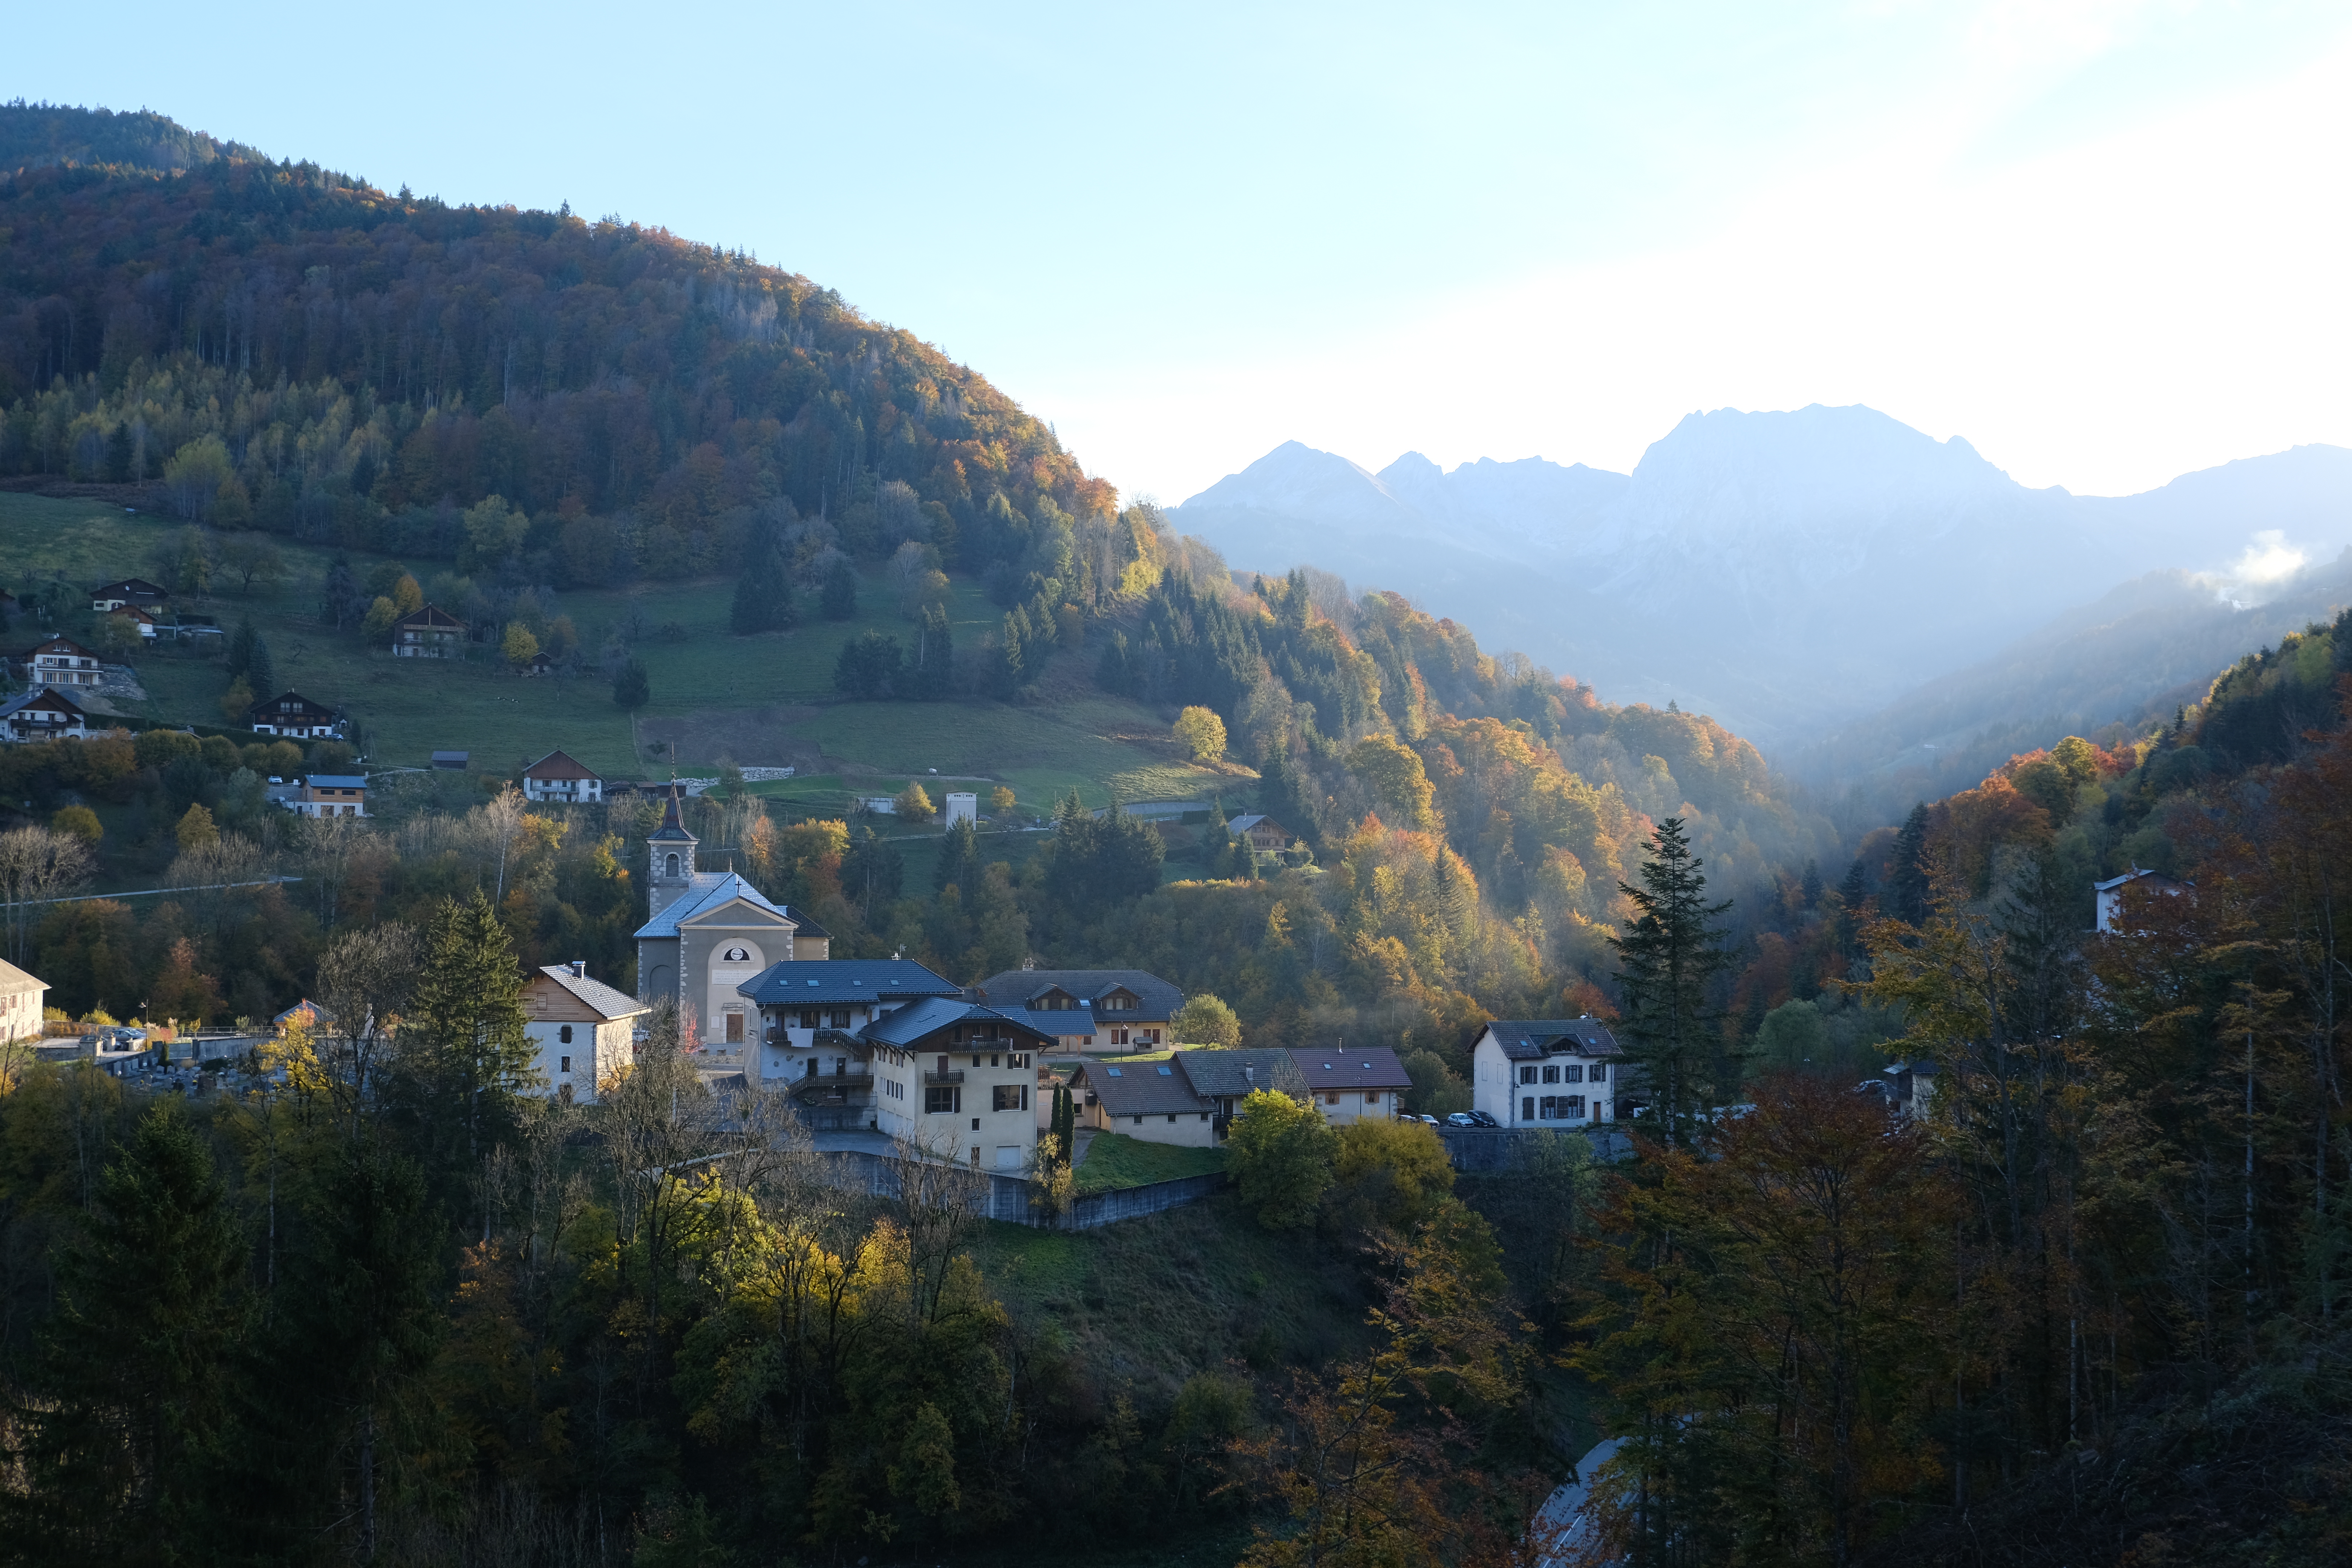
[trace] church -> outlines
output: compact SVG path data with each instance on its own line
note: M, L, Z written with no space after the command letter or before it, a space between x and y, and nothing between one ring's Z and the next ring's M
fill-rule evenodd
M697 838L682 826L679 791L671 786L661 826L649 836L648 921L635 932L639 1001L652 1004L667 997L678 1006L681 1032L715 1056L749 1062L748 1047L758 1040L758 1007L737 989L778 962L824 960L829 956L829 933L805 916L772 903L747 880L732 872L704 872L696 867Z

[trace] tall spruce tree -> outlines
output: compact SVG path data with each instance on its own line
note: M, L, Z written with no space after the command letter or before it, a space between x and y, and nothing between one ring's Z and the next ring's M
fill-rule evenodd
M1923 802L1915 805L1894 840L1885 886L1885 913L1916 926L1927 919L1929 881L1925 857L1930 820Z
M950 884L968 890L976 890L976 879L982 872L974 826L969 820L959 820L946 830L934 878L934 891L942 891Z
M1695 1116L1715 1104L1730 1086L1731 1066L1721 1039L1720 1013L1709 1005L1709 983L1728 961L1717 921L1732 907L1730 901L1707 905L1700 860L1691 854L1681 818L1668 817L1658 825L1640 873L1643 886L1618 885L1637 912L1610 942L1622 960L1618 979L1626 1003L1621 1029L1663 1138L1677 1143L1686 1140Z
M467 900L445 900L427 929L425 959L400 1037L399 1087L407 1113L432 1155L431 1168L463 1181L511 1127L520 1092L535 1086L535 1050L526 1033L522 977L509 935L487 897L478 889Z
M11 1447L25 1486L18 1549L26 1562L157 1564L203 1560L215 1474L223 1458L236 1346L246 1319L246 1247L209 1149L168 1101L149 1110L100 1179L89 1230L58 1258L59 1306L42 1337L30 1400L16 1410Z
M774 539L764 534L752 542L738 578L730 615L730 630L739 636L790 628L798 619L791 575Z

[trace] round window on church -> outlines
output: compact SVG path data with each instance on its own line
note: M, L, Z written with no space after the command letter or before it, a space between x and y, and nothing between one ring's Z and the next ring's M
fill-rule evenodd
M751 955L747 949L739 946L727 949L723 956L723 961L730 963L750 963Z

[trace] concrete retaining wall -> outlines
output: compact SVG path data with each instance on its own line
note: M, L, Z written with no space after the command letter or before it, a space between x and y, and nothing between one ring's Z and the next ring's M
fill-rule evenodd
M1486 1129L1443 1127L1437 1130L1455 1170L1468 1173L1501 1173L1518 1168L1537 1140L1559 1137L1585 1137L1591 1141L1594 1158L1604 1161L1618 1159L1630 1152L1630 1142L1623 1133L1606 1125L1593 1130Z
M987 1189L982 1205L986 1218L1043 1228L1088 1229L1203 1200L1225 1182L1220 1173L1185 1178L1077 1197L1067 1214L1057 1221L1031 1201L1034 1189L1027 1177L982 1172ZM901 1193L897 1158L864 1151L843 1151L824 1154L837 1186L872 1195L897 1198Z

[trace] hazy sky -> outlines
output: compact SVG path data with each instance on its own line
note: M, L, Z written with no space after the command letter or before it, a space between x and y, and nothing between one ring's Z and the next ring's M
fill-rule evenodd
M160 110L210 132L446 198L615 213L791 267L975 366L1057 428L1094 472L1172 502L1293 437L1377 467L1412 447L1444 464L1535 455L1623 469L1686 411L1864 402L1940 437L1960 434L2022 480L2097 493L2141 489L2186 470L2311 440L2352 444L2352 5L2077 1L1484 6L1271 5L507 5L415 1L389 7L249 5L29 8L11 24L0 95Z

